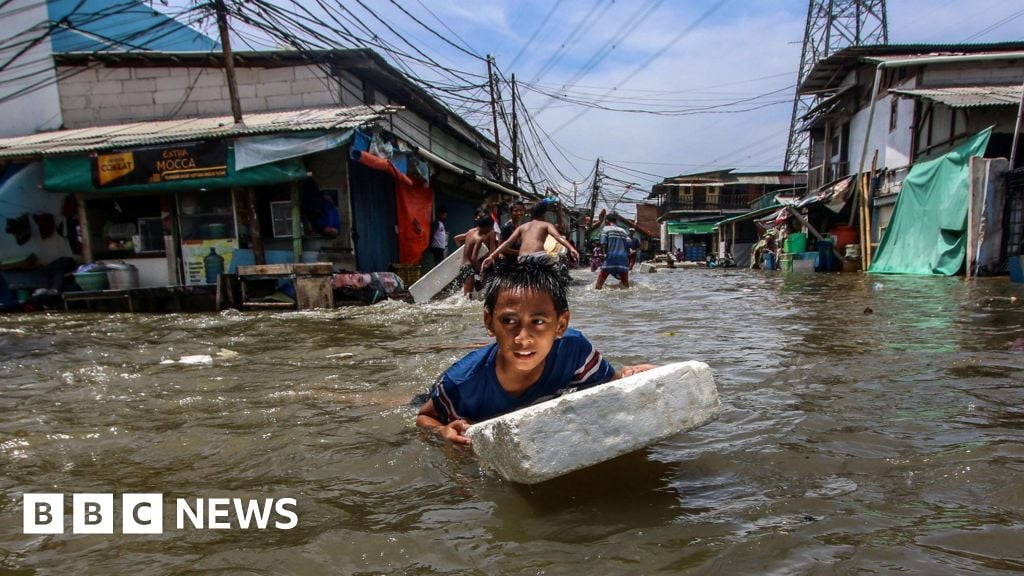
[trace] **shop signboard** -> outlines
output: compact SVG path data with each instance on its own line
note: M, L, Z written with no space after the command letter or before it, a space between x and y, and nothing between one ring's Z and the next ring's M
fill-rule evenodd
M227 162L227 148L224 141L218 140L100 152L91 157L93 184L97 188L156 183L206 178L226 177L228 173Z

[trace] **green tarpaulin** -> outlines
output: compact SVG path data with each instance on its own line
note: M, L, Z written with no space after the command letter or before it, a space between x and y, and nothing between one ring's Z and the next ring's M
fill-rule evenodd
M670 234L688 235L697 234L712 234L718 222L669 222L667 226L667 232Z
M969 159L973 156L981 156L986 149L991 132L990 128L977 134L945 155L914 165L904 181L891 220L868 272L872 273L926 275L955 275L960 269L964 261L966 246L966 228L969 193Z
M306 169L302 158L294 158L236 171L234 167L234 151L229 149L227 157L227 177L201 178L98 188L94 185L91 160L89 156L64 156L44 159L44 188L52 192L71 192L109 194L116 194L128 192L168 192L203 189L221 189L233 187L260 186L300 180L306 177Z

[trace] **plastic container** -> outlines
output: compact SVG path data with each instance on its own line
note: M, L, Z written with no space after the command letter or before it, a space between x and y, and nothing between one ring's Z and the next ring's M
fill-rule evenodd
M832 243L827 241L817 241L818 253L818 271L831 272L833 268L833 260Z
M84 291L97 291L107 289L109 284L107 272L103 271L97 271L93 272L78 272L74 273L75 283Z
M830 234L834 235L836 239L835 244L837 250L842 251L848 244L855 244L859 242L859 235L856 229L846 225L839 225L828 231Z
M217 278L224 270L224 258L217 253L214 247L210 247L210 252L204 259L205 280L207 284L216 284Z
M421 275L421 270L419 265L406 265L399 263L393 263L392 268L397 276L401 279L404 285L408 287L418 281Z
M108 278L109 288L115 290L139 288L139 273L137 268L133 265L121 262L108 264L106 274Z
M776 265L775 254L771 252L764 253L762 258L764 270L776 270Z
M815 261L810 259L802 259L798 260L793 260L793 267L792 271L795 273L811 273L815 272Z
M786 272L793 272L793 254L782 254L779 258L779 266L781 271Z
M806 251L807 237L806 233L790 233L784 241L784 252L790 254L802 252Z

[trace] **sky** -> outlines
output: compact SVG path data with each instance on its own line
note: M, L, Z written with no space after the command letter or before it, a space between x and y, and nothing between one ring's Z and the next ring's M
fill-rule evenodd
M345 1L352 15L381 38L422 60L416 49L458 76L406 59L404 67L426 81L450 85L485 82L488 64L480 57L490 54L505 81L515 74L523 107L534 130L523 139L537 161L531 176L543 186L555 186L566 199L582 202L597 158L601 158L605 206L646 196L652 184L672 175L731 168L742 171L782 170L808 6L805 0L504 0L455 2L444 0ZM888 0L886 4L890 44L1024 41L1024 0ZM486 90L473 87L447 100L453 109L490 136L492 130ZM267 47L269 41L239 25L233 43L238 49ZM331 22L321 14L320 41L342 43L327 37L347 21ZM616 109L601 110L550 98L545 92ZM498 129L506 157L509 135ZM297 3L273 0L278 7L294 9ZM506 110L510 106L508 85L502 86ZM196 25L214 34L210 21ZM174 0L163 10L174 12Z

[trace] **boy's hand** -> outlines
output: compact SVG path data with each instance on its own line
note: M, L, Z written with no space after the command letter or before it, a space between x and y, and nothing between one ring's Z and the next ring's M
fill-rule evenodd
M639 364L641 365L625 366L622 370L621 377L627 377L646 371L650 370L658 366L651 364Z
M481 264L481 271L482 271L489 267L493 264L494 259L494 255L492 253L492 255L485 258Z
M453 421L439 429L439 433L447 440L454 444L465 445L467 446L471 444L471 439L464 434L469 429L470 425L467 421L461 419Z

